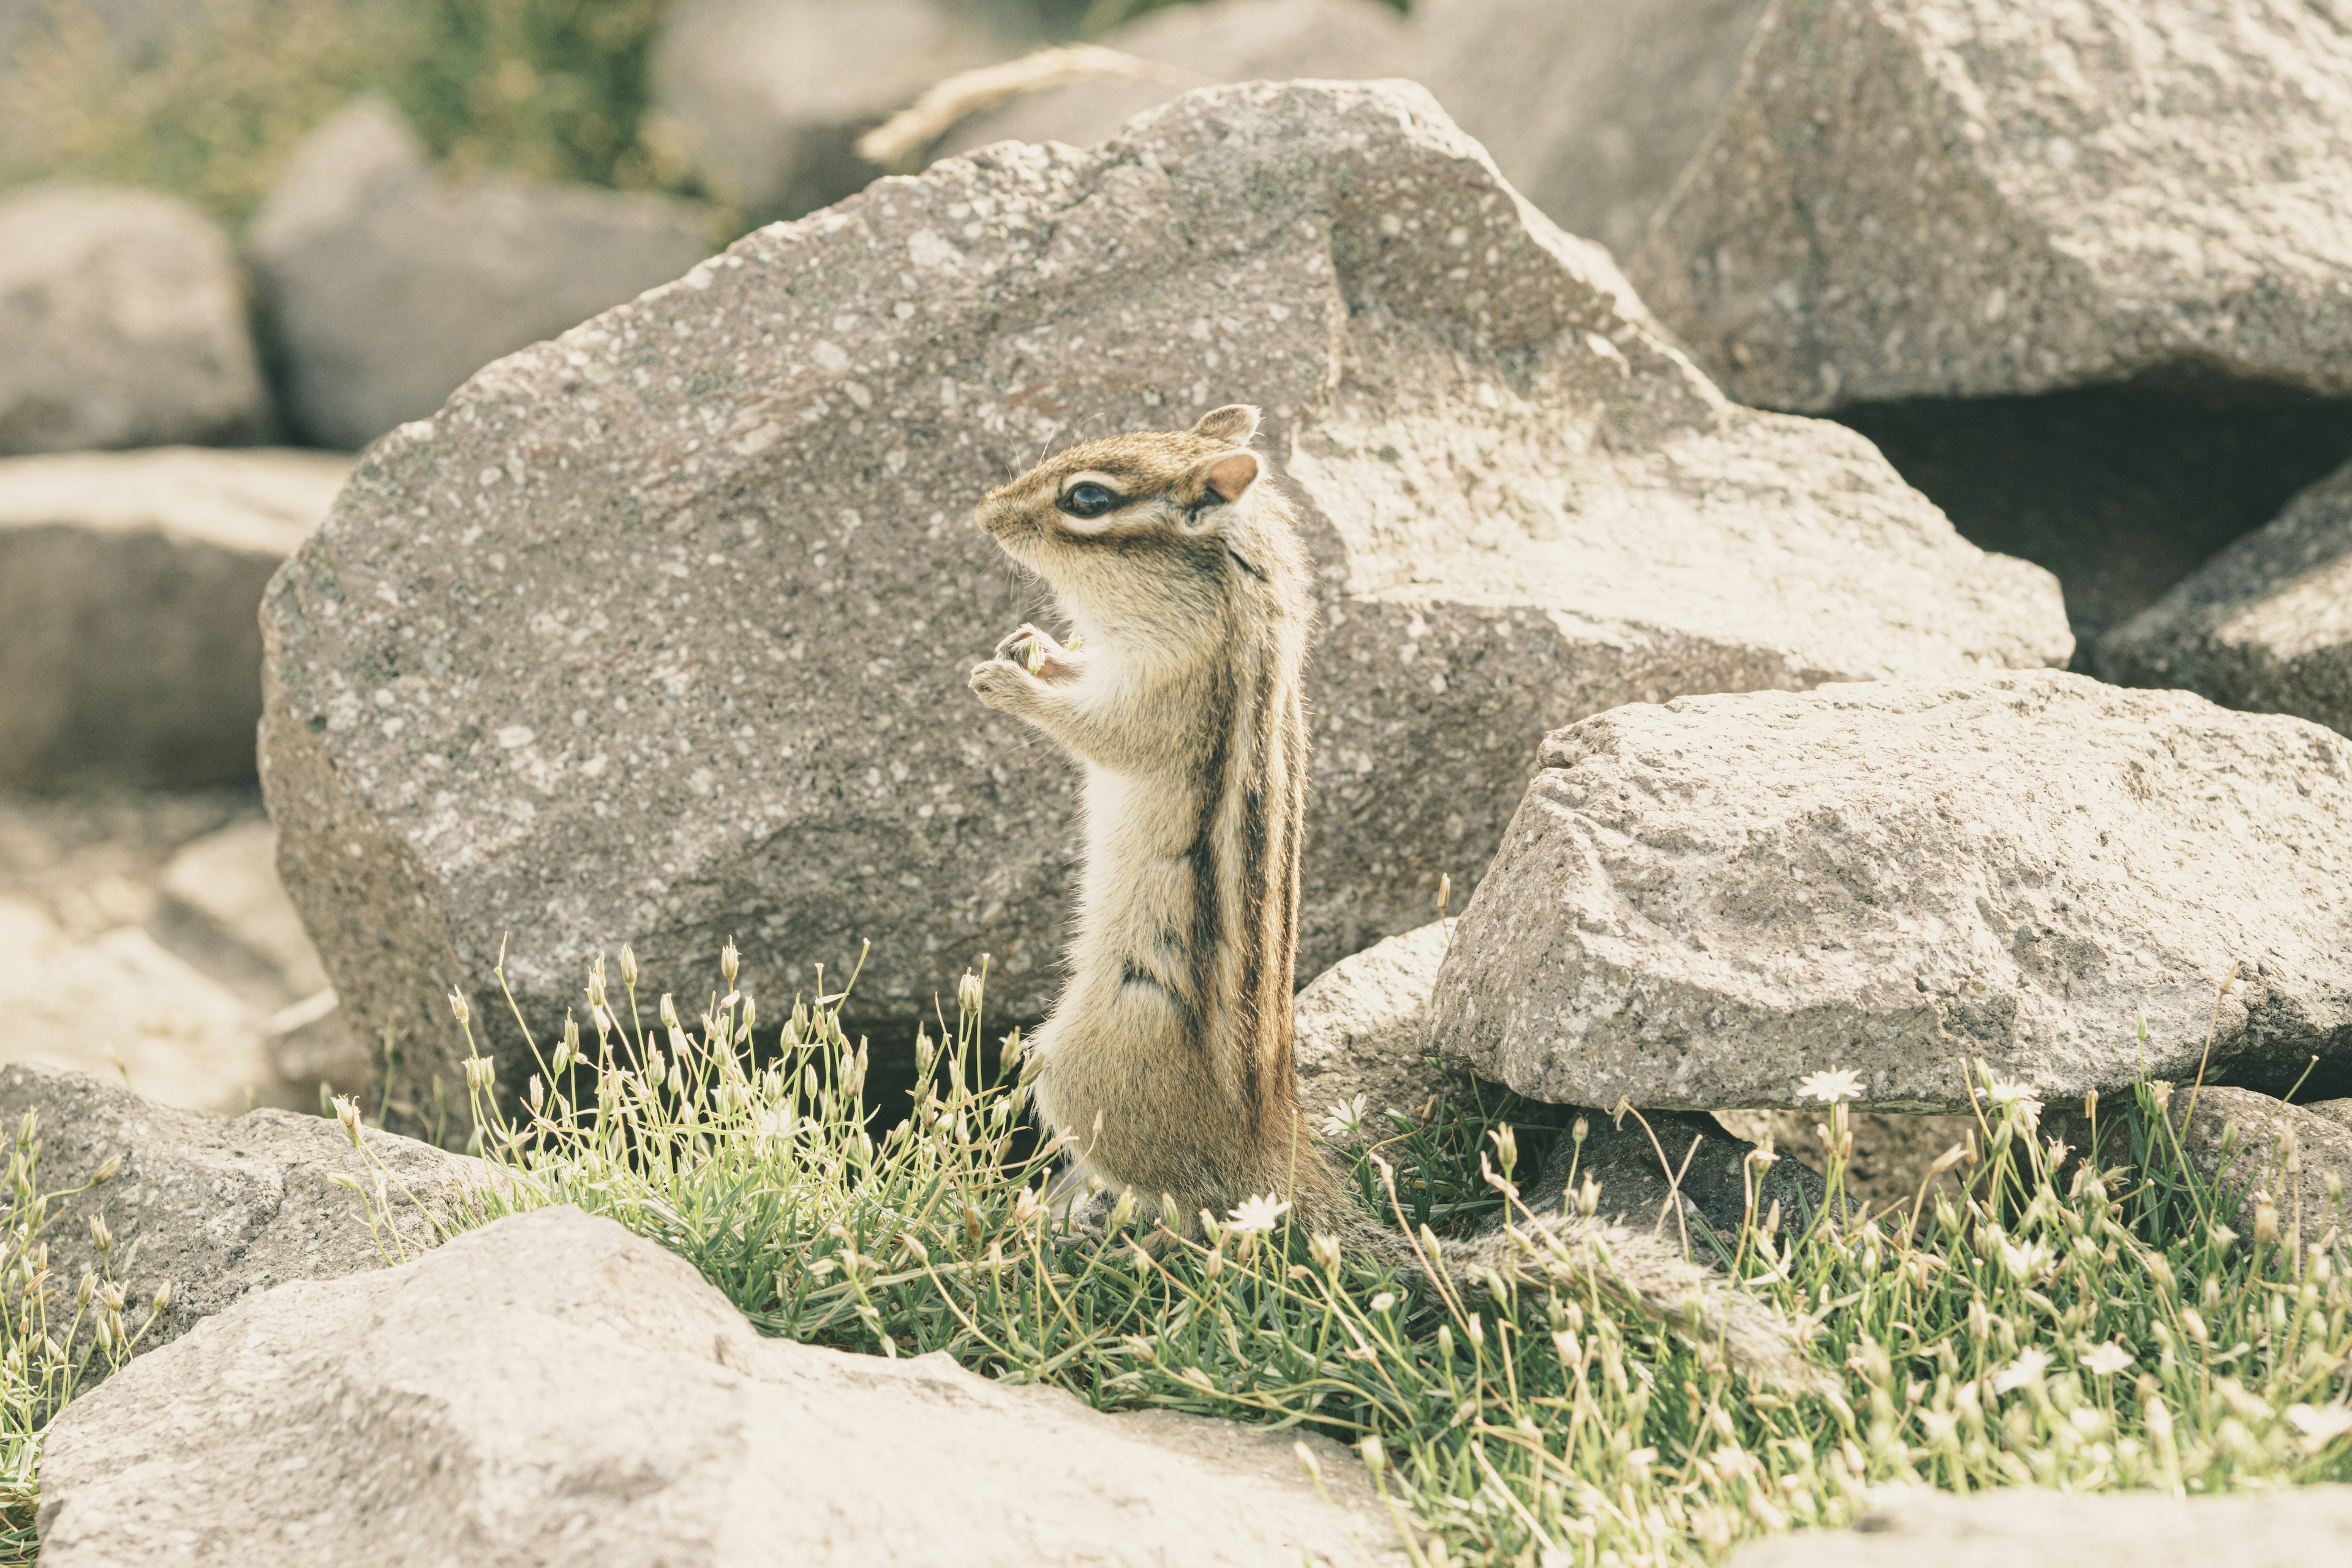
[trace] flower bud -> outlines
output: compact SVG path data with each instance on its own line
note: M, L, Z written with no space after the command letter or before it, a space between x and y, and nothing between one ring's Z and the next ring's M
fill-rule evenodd
M740 954L731 939L721 948L720 963L723 977L727 989L733 991L740 968Z
M454 989L449 994L448 1000L455 1019L461 1026L469 1023L470 1012L466 997L458 991Z
M668 1029L675 1030L680 1028L680 1020L671 994L665 993L660 996L658 1011L661 1021Z
M978 974L968 970L959 981L957 994L960 1011L966 1015L976 1016L981 1012L983 997L983 985Z
M638 964L632 947L625 942L620 951L620 966L623 982L625 988L634 989L638 976Z
M109 1156L98 1168L90 1178L92 1184L101 1184L110 1180L121 1172L123 1163L123 1156L118 1152Z

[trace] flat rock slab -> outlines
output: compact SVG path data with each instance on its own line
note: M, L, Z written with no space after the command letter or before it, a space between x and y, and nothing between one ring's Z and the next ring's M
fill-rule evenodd
M166 1282L173 1289L170 1305L138 1348L146 1354L253 1293L292 1280L328 1279L374 1268L436 1246L442 1224L481 1198L487 1178L481 1163L392 1134L365 1130L369 1158L364 1160L336 1121L267 1109L229 1118L160 1106L98 1078L20 1063L0 1068L0 1122L12 1131L26 1113L35 1115L41 1144L37 1184L45 1194L82 1186L110 1158L123 1161L118 1175L53 1206L45 1235L56 1276L69 1284L100 1262L88 1228L89 1216L103 1216L113 1235L112 1277L142 1302ZM362 1194L333 1181L344 1175L372 1185L379 1165L389 1182L390 1222L373 1234Z
M479 375L439 415L381 443L268 605L271 694L263 766L289 886L363 1037L396 1016L413 1045L443 1029L450 984L475 991L474 1017L502 1028L483 984L502 941L525 1012L555 1027L597 951L633 941L653 991L692 992L730 935L745 952L744 988L778 1004L877 940L856 990L857 1016L911 1028L966 963L992 953L990 1000L1008 1020L1041 1016L1057 984L1075 780L1060 758L970 700L967 670L1039 604L967 518L984 489L1087 431L1178 426L1237 397L1266 408L1264 447L1299 501L1326 599L1312 688L1318 772L1302 898L1305 973L1429 917L1441 874L1465 893L1490 856L1547 727L1641 697L2063 661L2070 647L2054 582L2038 569L1977 551L1850 431L1730 405L1655 333L1606 258L1525 207L1421 89L1403 84L1291 83L1193 92L1096 150L1004 146L873 188L824 215L756 232L681 280Z
M2273 521L2221 552L2137 616L2109 633L2097 647L2098 669L2105 678L2127 685L2184 687L2235 709L2296 714L2352 735L2352 467L2303 490Z
M2130 1563L2133 1568L2308 1568L2352 1556L2352 1486L2313 1485L2227 1496L2178 1499L2145 1492L2084 1495L2010 1488L1962 1497L1921 1490L1887 1496L1851 1531L1799 1532L1748 1543L1729 1556L1727 1568L1979 1568L1994 1562L2014 1568L2079 1568L2084 1564Z
M559 1208L503 1220L394 1270L274 1290L129 1368L67 1409L42 1456L41 1554L47 1568L138 1563L155 1568L350 1563L583 1563L611 1568L736 1564L947 1565L1402 1563L1390 1522L1349 1455L1314 1438L1331 1503L1319 1499L1291 1451L1295 1436L1181 1416L1107 1416L1058 1390L991 1384L937 1353L898 1362L761 1338L688 1263L605 1220Z
M188 788L252 781L255 733L261 709L261 637L256 616L268 579L324 513L351 467L348 459L320 452L172 448L0 459L0 785L52 789L93 783Z
M2091 0L2063 5L1987 0L1788 0L1768 12L1725 115L1660 214L1631 270L1644 297L1734 396L1766 406L1816 410L1864 400L2042 392L2172 368L2346 395L2352 381L2352 37L2326 8L2284 0L2210 7L2192 0Z
M681 274L707 253L705 212L690 204L579 184L541 184L494 174L446 184L436 174L423 143L387 102L367 98L331 119L298 145L251 226L248 247L284 367L286 416L302 435L318 445L357 449L404 421L428 416L476 369Z
M233 246L217 224L187 204L154 193L59 183L11 192L0 200L0 456L97 448L257 439L269 425L268 404L250 334L245 287Z
M1465 911L1433 1003L1440 1047L1480 1073L1537 1098L1581 1104L1703 1109L1799 1106L1799 1080L1821 1069L1855 1070L1866 1109L1965 1110L1972 1060L2056 1098L2119 1090L2138 1076L2193 1078L2210 1031L2216 1075L2299 1074L2309 1056L2352 1047L2352 742L2303 720L2231 713L2188 693L2130 691L2055 671L1696 699L1625 708L1557 732L1490 874ZM2242 980L2218 1002L2216 994L2233 962Z

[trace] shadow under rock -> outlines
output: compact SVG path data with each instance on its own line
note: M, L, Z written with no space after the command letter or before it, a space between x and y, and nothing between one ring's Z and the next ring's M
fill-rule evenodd
M1971 543L2042 564L2059 578L2077 644L2073 668L2086 671L2098 637L2147 606L2231 542L2271 521L2294 493L2352 458L2352 400L2330 400L2267 384L2166 374L2042 395L1968 399L1916 399L1851 405L1831 416L1874 441L1906 480L1933 500Z

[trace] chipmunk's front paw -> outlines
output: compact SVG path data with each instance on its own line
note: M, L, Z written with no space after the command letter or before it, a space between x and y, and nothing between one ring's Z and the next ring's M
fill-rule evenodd
M1003 638L994 649L994 657L999 659L1010 660L1027 658L1033 647L1048 659L1059 656L1066 651L1053 636L1029 623L1024 623L1021 626Z
M1036 679L1012 660L998 658L979 665L971 671L969 685L987 707L1003 711L1022 711L1029 706Z

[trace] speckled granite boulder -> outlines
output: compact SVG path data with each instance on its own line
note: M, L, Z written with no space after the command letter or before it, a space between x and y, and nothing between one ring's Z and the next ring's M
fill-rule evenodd
M1631 270L1644 297L1734 397L1766 406L1811 410L1870 400L2042 392L2165 370L2266 382L2340 397L2352 389L2352 34L2329 9L2294 0L2248 0L2223 8L2188 0L1779 0L1765 18L1728 109L1661 214Z
M1432 1004L1439 1046L1475 1071L1538 1098L1578 1104L1704 1109L1801 1105L1799 1080L1816 1070L1856 1071L1867 1109L1955 1110L1969 1107L1973 1061L2056 1099L2121 1090L2138 1076L2190 1079L2212 1032L2212 1071L2244 1080L2299 1075L2309 1057L2352 1054L2352 742L2304 720L2231 713L2188 693L2123 690L2078 676L2042 670L1947 682L1880 682L1628 706L1555 733L1494 868L1464 913ZM2233 962L2241 983L2216 998Z
M2063 660L2069 647L2054 583L2038 569L1976 551L1850 431L1730 405L1658 336L1604 256L1528 209L1417 87L1294 83L1194 92L1095 150L1006 147L877 185L834 210L753 234L676 283L478 375L441 415L380 443L271 595L263 769L288 883L362 1038L398 1017L414 1060L454 1050L443 996L457 983L500 1052L520 1052L486 973L500 947L524 1013L556 1027L599 948L633 941L653 991L699 986L728 937L746 953L743 984L773 1010L876 939L855 995L859 1017L907 1031L966 963L992 953L990 1001L1010 1018L1038 1016L1055 991L1073 822L1067 765L967 696L967 670L1040 603L967 520L983 489L1085 431L1181 425L1236 398L1265 408L1262 447L1299 504L1325 597L1310 689L1318 771L1304 873L1302 973L1428 918L1441 874L1464 895L1487 862L1547 728L1633 699Z

